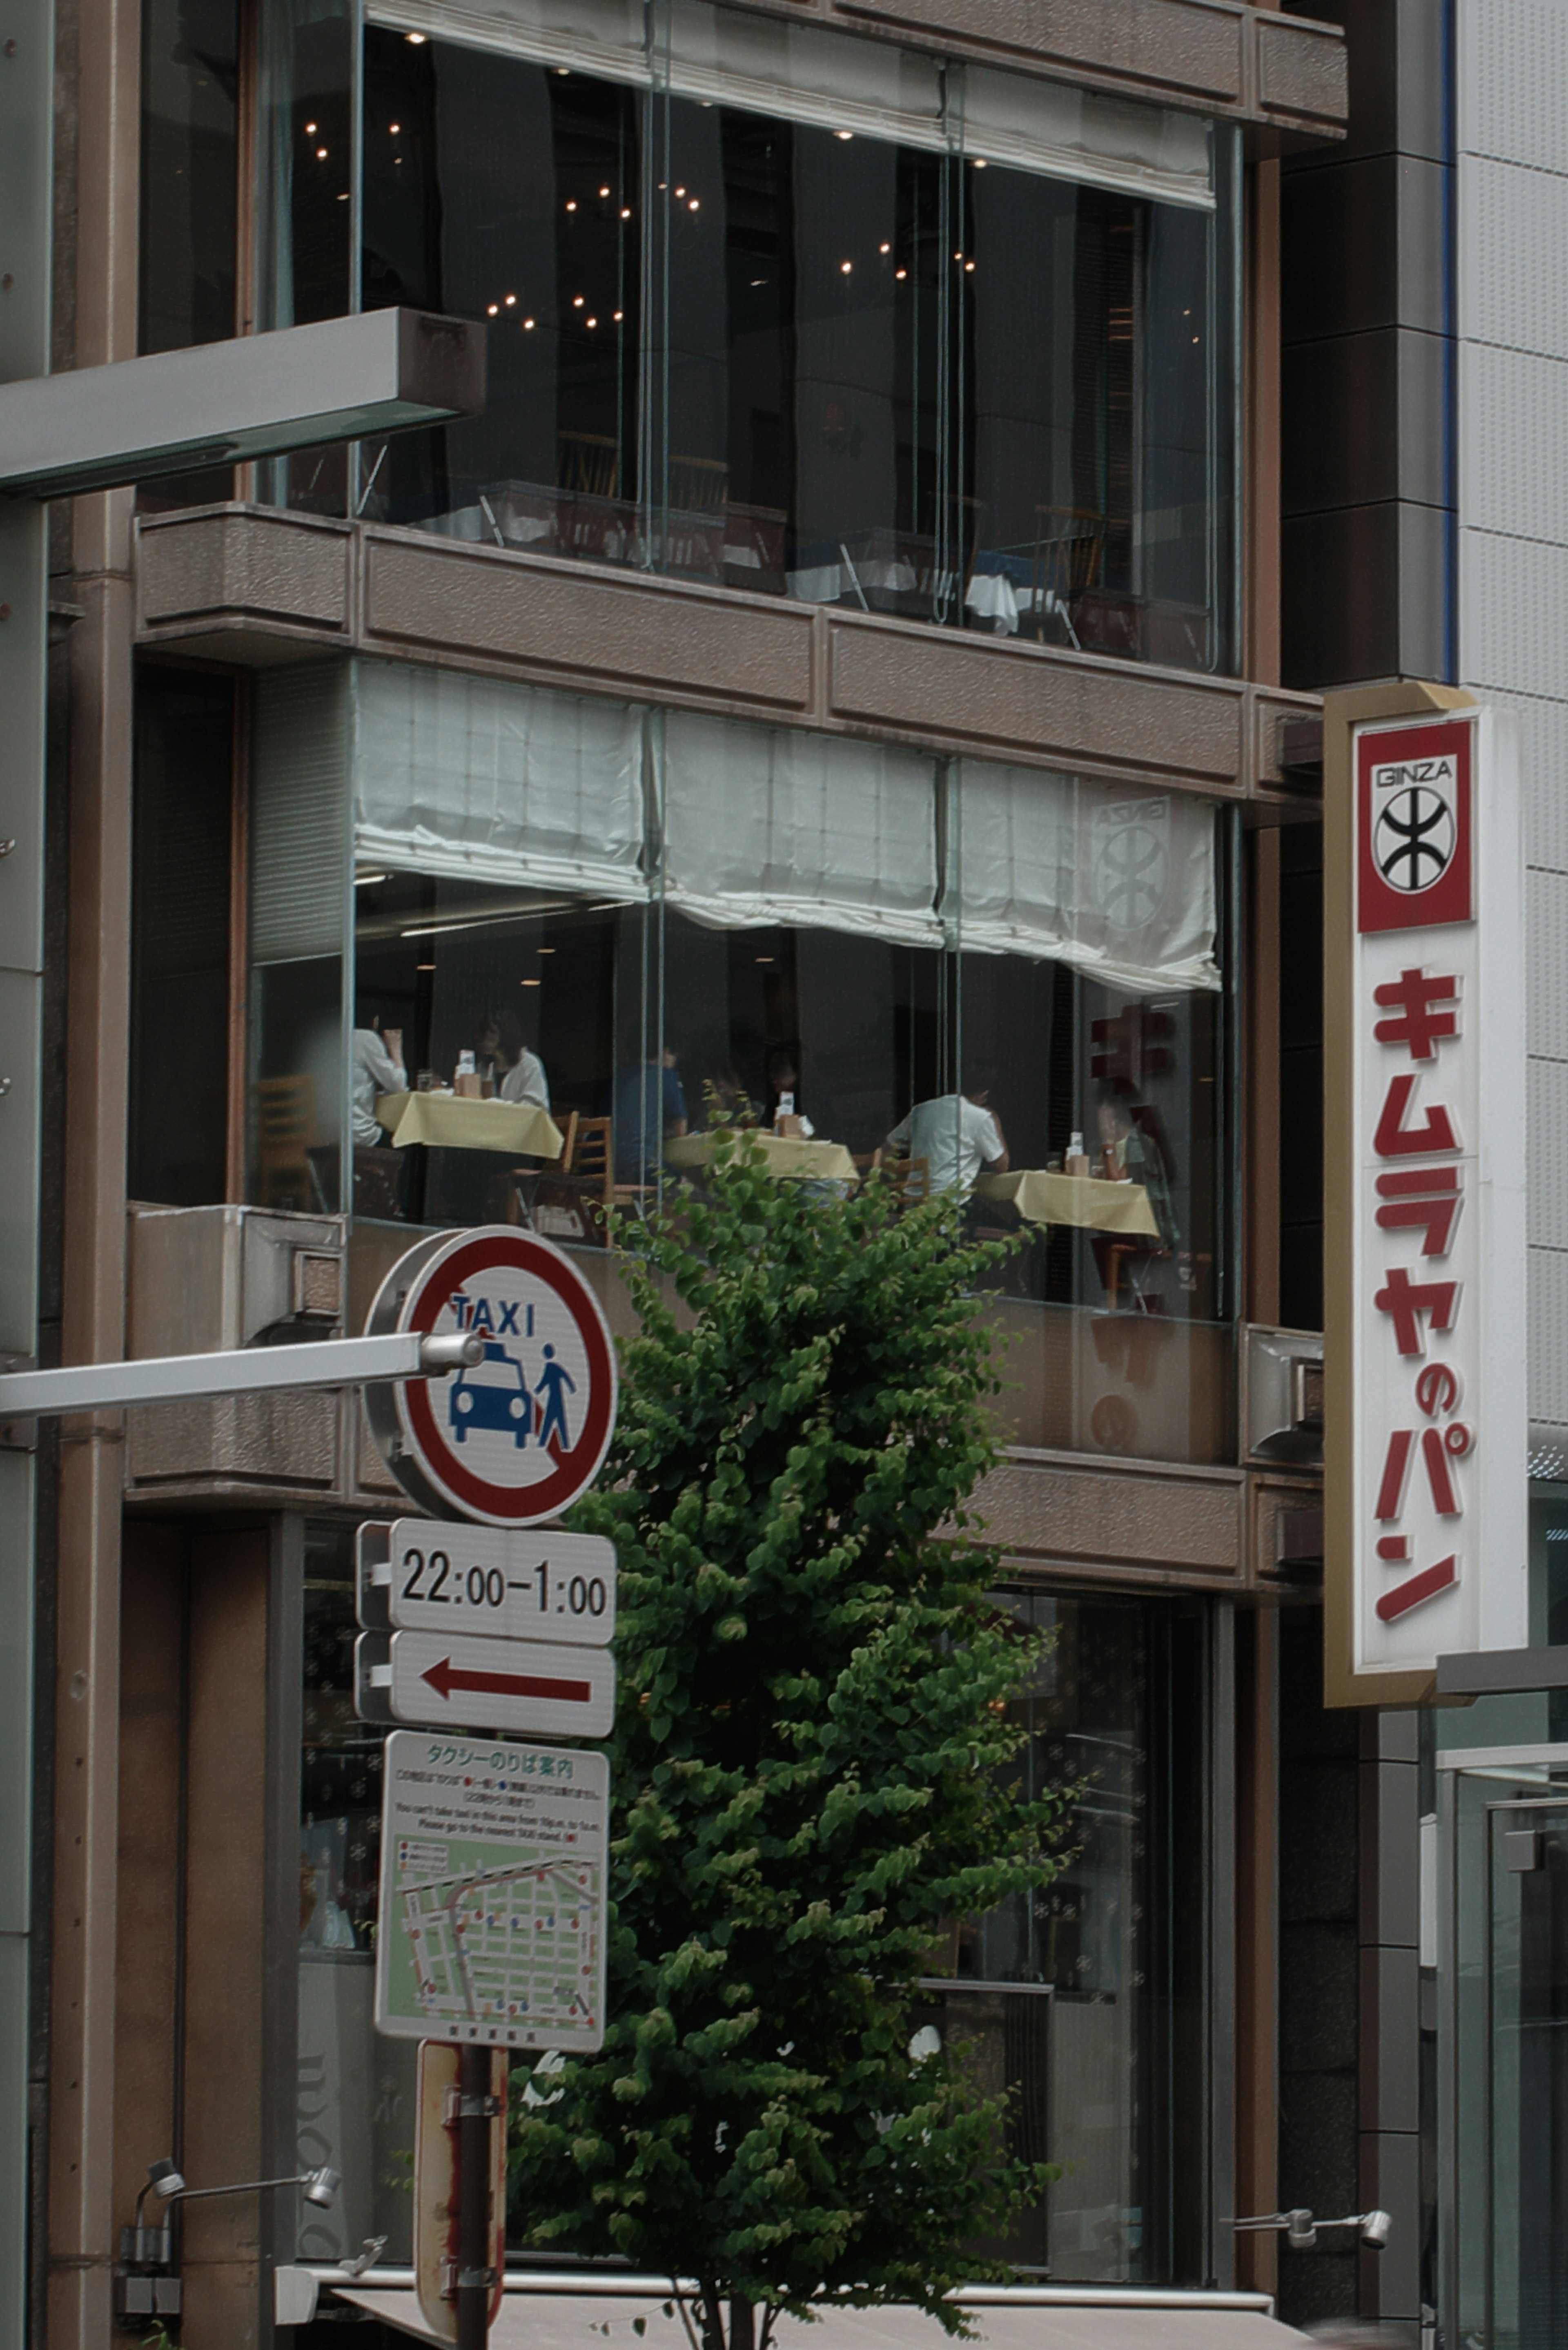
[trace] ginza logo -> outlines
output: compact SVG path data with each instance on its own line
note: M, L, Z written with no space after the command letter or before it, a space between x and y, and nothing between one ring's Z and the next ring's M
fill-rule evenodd
M1373 855L1379 874L1388 887L1405 895L1430 889L1448 871L1456 849L1458 834L1455 812L1456 768L1451 756L1386 764L1372 770L1375 791L1390 795L1378 808L1373 824Z

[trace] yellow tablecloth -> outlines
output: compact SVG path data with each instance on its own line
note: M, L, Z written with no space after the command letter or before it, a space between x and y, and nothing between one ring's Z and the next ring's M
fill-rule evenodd
M746 1130L739 1139L742 1145L759 1149L766 1172L782 1179L856 1180L859 1173L846 1147L831 1141L784 1138L758 1130ZM713 1139L710 1134L676 1138L666 1144L664 1154L667 1164L679 1170L697 1170L708 1165L712 1154Z
M973 1188L978 1198L1011 1201L1024 1220L1044 1224L1070 1225L1098 1231L1141 1234L1158 1240L1160 1234L1145 1186L1037 1170L1024 1170L1014 1172L979 1175Z
M454 1095L402 1091L379 1097L375 1115L396 1148L422 1143L446 1148L487 1150L553 1159L560 1155L564 1138L549 1113L532 1104L514 1104Z

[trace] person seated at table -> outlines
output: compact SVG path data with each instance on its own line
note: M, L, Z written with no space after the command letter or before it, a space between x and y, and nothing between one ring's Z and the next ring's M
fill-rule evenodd
M541 1059L524 1044L522 1022L516 1014L503 1008L487 1011L479 1023L476 1045L476 1064L481 1075L491 1075L498 1097L508 1103L533 1105L548 1112L550 1105L548 1082Z
M663 1162L664 1145L688 1133L688 1111L673 1047L666 1047L659 1060L634 1064L621 1071L613 1088L614 1181L639 1186L650 1180Z
M351 1037L351 1071L352 1133L355 1143L372 1146L384 1144L387 1138L374 1113L378 1096L407 1090L408 1079L402 1058L402 1036L400 1029L383 1027L380 1012L374 1005L361 1002L356 1003L355 1024Z
M732 1062L714 1060L708 1064L704 1074L702 1123L706 1128L723 1124L754 1127L759 1119L759 1105L751 1098Z
M768 1101L764 1123L771 1129L776 1128L780 1115L795 1117L799 1121L798 1132L801 1139L812 1139L815 1129L801 1109L797 1056L792 1048L780 1048L769 1054L767 1066Z
M958 1191L966 1197L981 1170L995 1174L1006 1172L1010 1160L999 1118L990 1107L991 1072L981 1066L965 1067L960 1091L919 1102L888 1135L885 1149L898 1159L924 1159L930 1195Z
M1166 1165L1158 1142L1134 1117L1132 1107L1111 1081L1103 1081L1096 1088L1096 1114L1103 1163L1092 1172L1143 1186L1164 1245L1169 1246L1175 1232Z

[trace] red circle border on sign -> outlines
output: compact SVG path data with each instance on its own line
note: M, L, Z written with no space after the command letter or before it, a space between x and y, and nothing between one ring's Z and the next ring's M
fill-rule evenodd
M483 1480L456 1457L435 1420L428 1379L410 1379L399 1388L400 1416L425 1474L455 1505L491 1523L522 1526L556 1517L593 1484L615 1427L618 1378L613 1343L598 1301L579 1273L559 1251L528 1232L494 1230L442 1251L425 1267L399 1315L399 1328L430 1334L452 1291L476 1272L508 1261L553 1289L579 1329L589 1362L590 1409L576 1447L552 1475L524 1489L499 1486Z

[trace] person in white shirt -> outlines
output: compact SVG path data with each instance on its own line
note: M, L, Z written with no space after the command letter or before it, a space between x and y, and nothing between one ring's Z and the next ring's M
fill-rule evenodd
M524 1042L521 1021L513 1014L499 1009L487 1014L480 1024L476 1049L477 1062L482 1073L488 1067L493 1078L498 1097L508 1103L535 1105L548 1112L550 1102L548 1083L542 1061Z
M363 1005L357 1007L357 1022L351 1039L353 1139L357 1144L379 1145L388 1139L374 1113L378 1096L405 1090L409 1082L402 1060L402 1035L400 1029L382 1029L379 1014Z
M993 1174L1007 1171L1008 1154L1000 1121L989 1107L989 1076L967 1071L963 1091L919 1103L887 1136L888 1151L898 1159L924 1159L927 1162L929 1191L933 1195L955 1191L967 1195L981 1168Z

